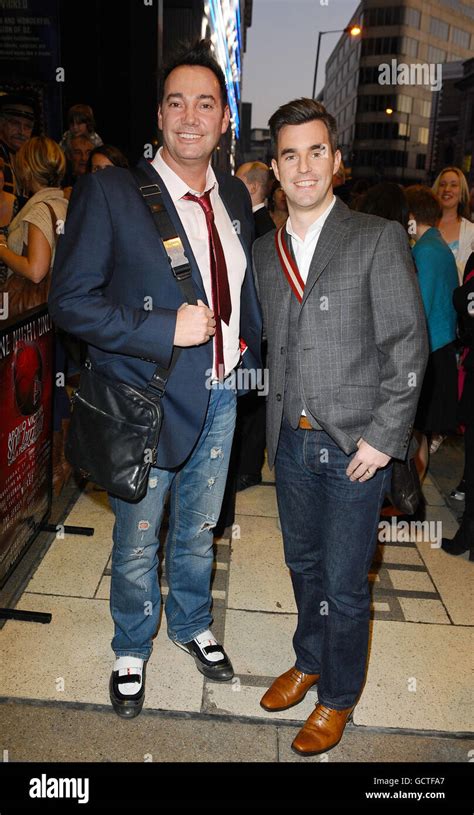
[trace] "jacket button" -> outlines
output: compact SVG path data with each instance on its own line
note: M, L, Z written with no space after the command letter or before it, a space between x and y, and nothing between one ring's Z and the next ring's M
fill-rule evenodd
M277 401L281 401L282 397L280 393L279 393L277 394L276 395L276 399Z

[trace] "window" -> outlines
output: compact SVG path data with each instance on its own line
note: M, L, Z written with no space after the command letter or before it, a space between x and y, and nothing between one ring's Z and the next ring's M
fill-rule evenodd
M357 150L354 154L353 166L362 166L378 168L379 167L401 167L406 166L406 153L403 151L389 150Z
M390 122L371 122L369 123L358 123L356 126L356 138L360 140L368 139L373 140L379 140L398 139L398 123Z
M397 95L396 106L396 110L406 113L412 113L412 106L413 98L403 94Z
M403 18L402 9L398 6L391 6L393 7L381 8L376 8L368 9L365 13L363 26L373 26L396 25L401 24Z
M426 162L426 154L417 154L416 161L416 169L423 170L425 170Z
M453 43L458 45L463 48L468 49L470 40L470 35L468 31L462 30L452 26L451 30L452 32L452 36L451 38Z
M386 54L390 54L397 55L400 51L401 41L401 37L377 37L375 38L369 38L362 40L362 56L366 56Z
M418 55L418 40L408 37L403 37L402 42L401 53L416 58Z
M429 129L424 127L419 127L418 130L418 141L422 144L428 144L429 138Z
M380 74L379 70L379 66L369 66L360 68L359 73L359 84L378 84L379 76Z
M377 112L383 112L388 106L396 110L396 97L392 95L381 94L379 95L374 95L360 96L358 100L358 113Z
M405 8L405 16L404 20L405 24L411 26L415 28L419 28L421 16L419 10L412 8Z
M449 24L435 17L431 17L430 22L430 33L435 36L446 41L449 39Z
M426 118L429 118L431 114L431 101L422 100L418 98L414 100L414 112L417 114Z
M433 63L444 63L446 60L446 51L430 46L428 49L428 62Z

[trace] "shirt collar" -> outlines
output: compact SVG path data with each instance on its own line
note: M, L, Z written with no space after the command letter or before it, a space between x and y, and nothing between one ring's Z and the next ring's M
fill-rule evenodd
M306 233L304 241L296 234L292 226L290 216L288 218L286 224L286 230L289 235L300 243L306 243L318 233L322 228L326 220L334 206L336 201L336 197L334 194L332 200L323 213L311 224Z
M254 213L265 207L265 203L263 202L252 207L252 212Z
M162 156L162 147L160 147L151 163L154 168L162 178L172 199L175 204L186 194L190 192L195 195L199 196L203 194L192 189L185 182L164 160ZM204 192L210 191L218 192L218 183L213 169L209 163L206 175L206 183Z

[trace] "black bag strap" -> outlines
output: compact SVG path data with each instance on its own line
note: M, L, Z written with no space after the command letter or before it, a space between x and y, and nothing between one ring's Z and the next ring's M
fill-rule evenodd
M179 286L185 300L192 305L196 305L197 303L190 265L186 257L182 242L164 204L161 189L157 183L150 183L150 179L146 172L138 166L130 170L139 188L141 194L152 215L170 264L171 270ZM148 384L146 390L163 397L168 379L175 366L181 351L179 347L174 347L170 365L167 369L157 366L154 372L152 379Z

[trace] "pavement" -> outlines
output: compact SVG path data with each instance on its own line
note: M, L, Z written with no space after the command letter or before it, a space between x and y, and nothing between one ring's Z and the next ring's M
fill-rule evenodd
M109 606L112 515L105 493L90 484L81 490L71 482L53 506L52 520L57 534L41 533L1 594L0 605L53 613L50 625L10 620L0 624L0 760L14 762L278 762L282 763L349 762L469 762L474 754L472 688L472 653L474 618L472 579L474 565L466 556L450 557L439 546L439 537L454 535L463 506L448 497L463 471L461 439L447 439L433 458L423 486L426 502L425 525L394 528L386 517L369 577L372 595L370 656L365 688L341 743L328 754L303 759L292 752L289 745L317 701L317 691L310 691L301 705L273 716L264 712L258 702L271 680L294 663L291 641L296 622L296 610L279 532L273 473L264 468L264 483L238 494L235 525L225 538L216 539L212 590L214 602L214 632L223 642L237 673L231 683L212 683L197 672L192 658L169 642L162 620L147 671L147 695L143 713L134 720L120 720L113 712L108 697L108 683L113 657L110 647L112 628ZM62 523L94 527L92 538L64 533ZM168 591L161 564L160 579L163 595Z

